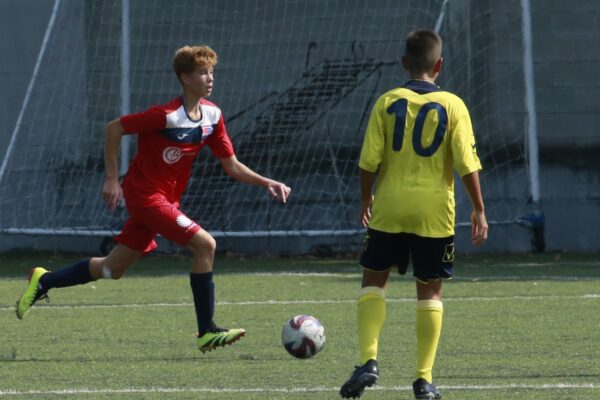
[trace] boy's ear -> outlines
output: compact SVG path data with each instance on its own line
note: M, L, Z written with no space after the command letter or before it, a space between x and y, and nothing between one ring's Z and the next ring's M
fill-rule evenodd
M440 73L442 66L443 62L443 58L441 56L440 59L437 60L434 66L434 73Z
M189 84L190 80L190 78L189 74L185 73L181 73L179 76L179 78L182 84Z
M411 70L409 68L409 65L406 56L402 56L401 61L402 64L405 70L407 71Z

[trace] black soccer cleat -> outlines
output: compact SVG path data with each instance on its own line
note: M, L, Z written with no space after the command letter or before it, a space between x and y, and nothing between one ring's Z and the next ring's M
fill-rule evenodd
M378 365L376 360L371 359L362 366L356 366L355 370L349 379L340 389L340 394L342 398L359 398L362 394L365 388L366 387L370 387L374 385L378 379L379 373Z
M413 382L413 392L416 400L437 400L442 398L441 394L437 390L435 386L424 379L420 378Z

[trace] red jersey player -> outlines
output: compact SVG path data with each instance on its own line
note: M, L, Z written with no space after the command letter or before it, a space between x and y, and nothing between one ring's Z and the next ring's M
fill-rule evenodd
M45 296L49 289L82 284L102 278L119 279L143 254L156 248L155 238L158 234L190 250L194 254L190 279L198 326L198 347L203 352L232 343L245 335L244 329L224 329L213 322L214 305L213 261L216 245L215 239L198 224L186 216L179 208L179 200L187 184L195 157L206 145L220 161L226 173L238 181L264 187L273 196L284 204L292 190L284 184L261 176L237 160L219 108L205 99L212 93L214 79L213 68L217 62L216 52L207 46L185 46L177 51L173 60L173 69L183 88L183 95L163 105L152 107L141 113L126 115L107 124L104 152L106 172L102 195L108 207L114 210L124 196L129 216L121 232L115 239L117 244L107 257L86 258L71 266L51 272L39 267L33 269L27 289L17 303L17 317L23 319L35 302ZM139 133L137 154L130 166L122 188L118 179L118 159L121 135Z

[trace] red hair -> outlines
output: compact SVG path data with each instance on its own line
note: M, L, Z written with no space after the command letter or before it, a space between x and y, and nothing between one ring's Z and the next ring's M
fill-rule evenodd
M204 45L202 46L185 46L177 50L173 59L173 69L179 80L182 73L190 73L199 67L214 67L217 63L217 54L211 47Z

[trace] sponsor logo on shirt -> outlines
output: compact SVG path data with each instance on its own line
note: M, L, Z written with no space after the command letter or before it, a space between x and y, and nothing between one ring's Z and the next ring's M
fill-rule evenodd
M212 134L213 130L213 126L212 125L208 125L206 126L202 126L202 137L204 138Z
M182 149L175 147L168 147L164 149L162 154L163 160L166 164L173 164L177 162L182 158L183 154L183 153Z

